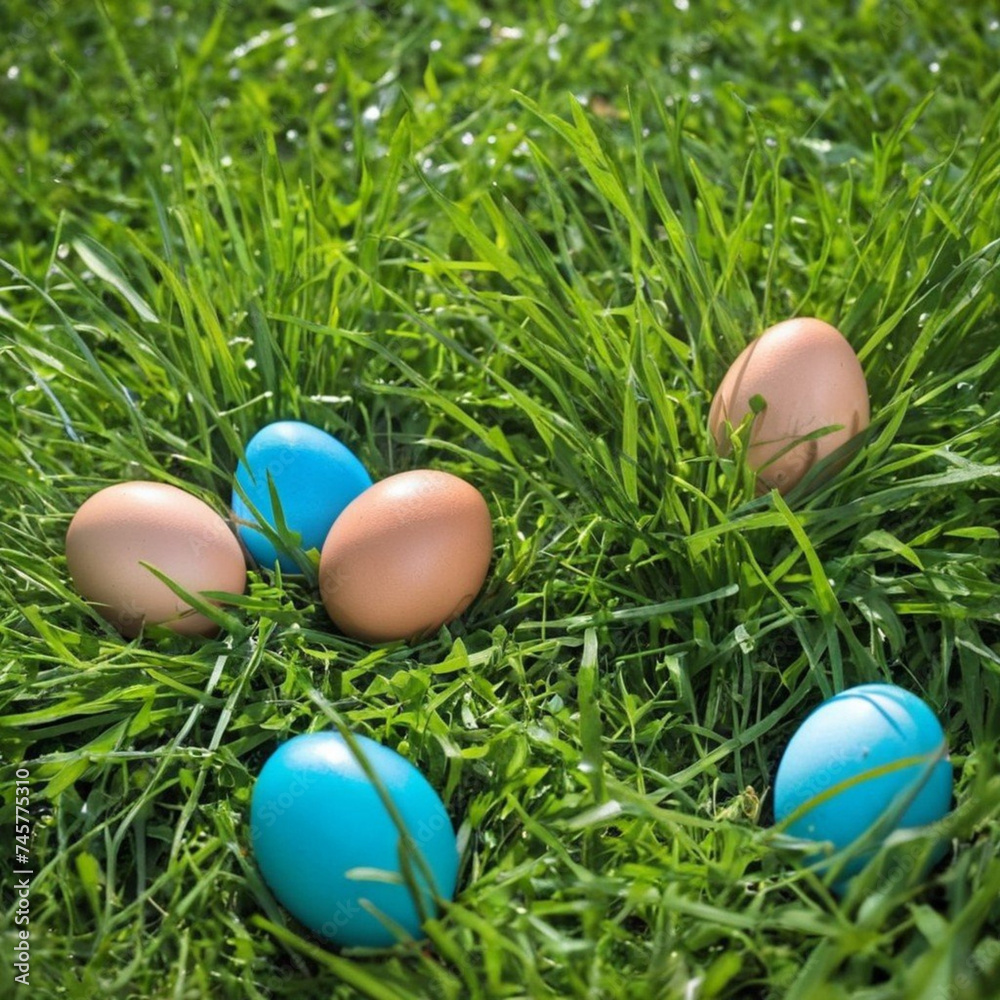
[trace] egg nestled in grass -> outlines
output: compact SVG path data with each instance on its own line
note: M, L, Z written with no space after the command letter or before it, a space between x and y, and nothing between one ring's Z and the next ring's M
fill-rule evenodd
M327 731L296 736L277 749L262 768L252 792L250 818L254 854L262 875L280 902L311 931L342 946L377 948L391 945L398 939L393 924L405 936L420 938L422 917L436 915L436 898L452 899L460 860L452 825L440 797L416 767L393 750L361 735L353 737L364 764L341 733Z
M279 525L272 498L272 483L286 528L300 537L299 547L306 552L320 549L334 521L349 503L371 485L372 480L364 466L346 446L327 432L304 422L287 420L266 425L252 437L245 448L245 459L238 463L232 501L233 512L239 523L240 536L257 562L268 568L278 564L284 573L299 573L301 568L288 548L277 549L240 493L240 488L269 529L276 531Z
M859 361L847 340L835 327L815 318L796 318L772 326L744 349L727 371L713 399L709 415L709 428L722 455L731 453L730 434L755 410L748 441L747 462L757 475L758 493L775 488L785 494L798 484L812 467L846 444L868 427L870 417L869 398L865 377Z
M412 470L385 478L363 493L347 507L333 525L323 547L320 565L320 586L323 602L334 623L346 634L370 643L414 639L430 634L463 613L483 586L492 553L492 525L487 502L475 487L452 474L433 470Z
M78 592L125 637L136 637L145 625L161 625L185 635L212 635L219 629L216 623L190 606L143 563L163 573L191 595L212 591L242 594L246 584L246 564L240 544L224 519L203 501L172 485L136 480L109 486L86 499L71 520L66 537L66 555L70 576Z
M869 835L875 840L848 863L836 888L842 891L845 879L862 868L879 844L893 831L924 827L941 819L948 813L952 792L952 772L943 728L929 706L916 695L891 684L868 684L850 688L817 706L794 734L780 761L774 785L775 820L787 824L786 833L798 839L829 843L839 851Z

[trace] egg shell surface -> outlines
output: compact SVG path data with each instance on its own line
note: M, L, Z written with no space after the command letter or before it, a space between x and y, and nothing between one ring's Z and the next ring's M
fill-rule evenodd
M775 819L781 824L809 802L844 783L844 787L800 815L785 829L789 835L807 840L830 841L839 851L873 828L897 797L915 794L896 824L883 832L931 825L946 815L950 807L953 779L942 727L930 707L916 695L890 684L867 684L845 690L817 707L805 720L789 742L779 765L774 788ZM861 869L871 855L854 858L844 869L845 878ZM877 774L878 769L910 760L908 765Z
M245 449L245 460L238 463L235 479L270 527L274 528L274 512L268 480L268 472L275 486L287 528L301 536L301 548L305 551L321 548L332 524L348 504L372 484L371 476L353 453L332 435L312 425L298 421L280 421L265 426L252 437ZM284 573L299 573L299 566L288 552L278 552L266 536L254 527L256 519L234 487L231 509L240 523L240 536L257 562L269 568L277 562Z
M809 469L863 431L869 424L870 410L867 386L861 365L849 343L836 328L816 318L796 318L772 326L744 349L726 373L712 401L708 424L721 454L728 454L731 448L726 423L736 429L751 411L751 400L759 395L767 405L755 416L750 433L747 461L756 472L759 493L774 488L785 494L800 482ZM802 436L835 425L840 428L808 441L793 442Z
M175 486L143 480L115 484L95 493L82 504L70 522L66 538L66 556L71 579L78 592L123 635L130 638L139 634L144 623L162 625L184 635L213 635L219 628L214 622L195 612L140 562L154 566L191 594L214 591L242 594L246 584L246 563L239 542L222 517L200 499Z
M253 851L263 877L281 903L310 930L344 947L388 947L398 940L382 922L362 906L364 899L415 938L421 938L419 912L407 885L349 876L353 869L369 868L400 875L400 832L362 766L341 734L328 731L297 736L280 746L265 763L252 792L250 820ZM436 914L435 896L452 899L460 860L452 826L441 799L421 773L400 754L363 736L355 736L361 751L400 815L414 847L421 854L433 882L429 884L411 855L410 863L426 914Z
M432 633L464 612L483 586L491 558L493 541L491 519L486 501L476 488L453 474L432 470L414 470L386 477L352 502L336 521L323 546L320 567L320 589L328 613L342 632L369 643L412 639Z

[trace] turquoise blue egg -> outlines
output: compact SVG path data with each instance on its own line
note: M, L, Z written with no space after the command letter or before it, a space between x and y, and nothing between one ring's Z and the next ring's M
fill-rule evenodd
M372 868L402 879L399 830L372 782L342 736L335 731L296 736L281 746L266 762L254 786L251 803L251 837L255 858L265 880L284 907L315 933L342 946L385 947L399 940L367 907L373 907L417 940L421 937L419 912L407 883L372 877ZM413 846L425 862L425 872L410 854L405 856L426 915L436 915L435 896L451 900L455 889L459 858L454 831L441 799L420 772L401 755L363 736L356 736L360 749L398 813Z
M950 807L953 779L943 728L929 706L916 695L890 684L865 684L847 690L821 704L807 717L788 744L779 766L774 787L775 819L780 823L795 815L785 832L796 838L831 842L838 850L848 846L875 826L891 806L909 802L896 822L878 830L883 838L896 829L922 827L943 819ZM835 889L843 890L846 878L860 870L871 856L872 850L850 861Z
M334 521L348 504L372 484L371 478L362 464L346 446L323 430L300 421L280 421L266 426L255 434L245 448L246 461L239 461L235 479L270 527L275 528L274 513L268 481L270 472L287 528L301 536L301 548L320 550ZM264 534L249 525L241 524L238 532L257 563L271 568L277 560L283 572L296 573L300 569L289 553L277 551ZM255 524L257 520L234 488L231 507L237 519Z

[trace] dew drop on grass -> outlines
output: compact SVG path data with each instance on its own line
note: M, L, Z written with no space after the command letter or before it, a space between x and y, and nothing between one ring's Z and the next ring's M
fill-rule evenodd
M688 10L690 6L689 0L674 0L674 5L677 10L684 12Z
M473 144L475 137L473 133L466 131L461 137L461 141L462 145L466 146L470 146Z
M791 21L790 26L790 30L794 33L802 32L801 31L804 25L803 19L796 17Z
M8 70L6 74L7 78L11 80L14 80L18 78L20 74L20 69L17 65L12 65Z
M70 253L70 249L68 244L63 243L58 246L57 251L57 257L60 259L66 259Z
M432 39L429 45L430 51L435 52L439 51L442 47L442 42L436 38Z
M936 61L929 63L929 71L934 74L938 73L940 70L940 64Z
M377 105L371 105L362 112L362 119L369 124L377 122L381 116L381 112Z

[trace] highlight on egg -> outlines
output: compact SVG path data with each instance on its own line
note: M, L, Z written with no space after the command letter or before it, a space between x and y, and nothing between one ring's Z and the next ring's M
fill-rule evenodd
M300 536L300 548L306 552L321 548L333 523L346 506L372 484L371 477L358 458L336 438L321 429L301 421L283 420L266 425L251 438L245 449L245 459L238 463L234 479L271 531L277 528L269 478L274 487L286 527ZM276 561L284 573L300 573L301 569L290 551L276 549L235 486L232 497L232 509L239 525L240 536L257 562L266 567L273 567Z
M457 476L434 470L412 470L385 478L357 497L336 520L324 544L320 564L320 588L323 602L334 623L347 635L371 643L415 639L432 633L464 612L483 586L493 551L492 523L486 501L477 489Z
M868 836L873 841L848 862L834 888L843 891L850 876L858 872L892 831L925 827L942 819L950 808L953 779L943 728L930 707L921 698L893 684L875 683L852 687L822 703L808 716L791 739L781 759L774 783L775 822L787 825L785 832L794 838L828 844L837 852ZM822 852L808 860L822 862Z
M395 751L359 734L353 737L367 770L341 733L328 731L296 736L279 747L264 764L252 791L250 816L251 838L255 859L266 883L286 909L315 933L341 946L379 948L398 941L390 922L415 939L421 937L422 915L435 917L438 899L452 900L457 879L459 855L451 822L439 795L415 766ZM388 797L396 817L387 808L379 791ZM404 870L413 876L408 885Z
M65 549L69 572L76 590L127 639L137 636L145 625L161 625L183 635L214 635L218 630L217 623L197 612L141 563L152 565L193 596L212 591L241 594L246 586L246 562L239 542L222 517L201 500L172 485L147 481L132 481L109 486L88 497L72 518L66 536Z
M816 318L794 318L772 326L746 347L728 369L711 403L708 426L722 456L731 452L730 434L752 413L752 401L759 396L765 407L753 417L747 452L748 466L756 472L759 494L774 488L785 494L797 485L812 467L856 437L868 426L870 417L868 389L862 367L850 344L836 328ZM799 440L830 426L836 429L808 440Z

